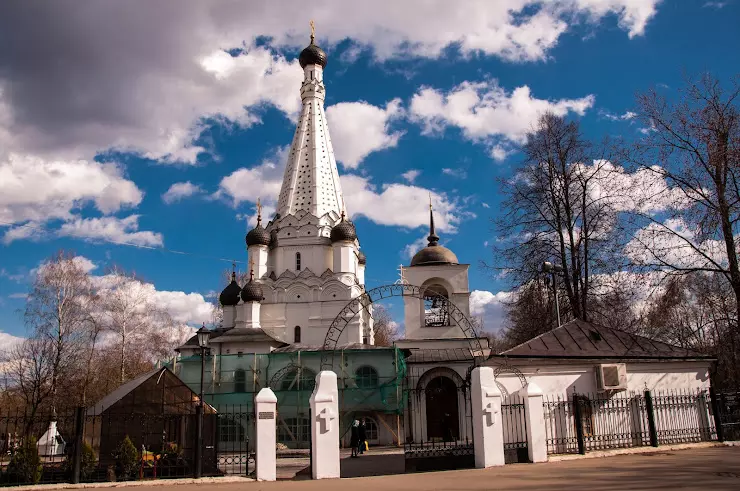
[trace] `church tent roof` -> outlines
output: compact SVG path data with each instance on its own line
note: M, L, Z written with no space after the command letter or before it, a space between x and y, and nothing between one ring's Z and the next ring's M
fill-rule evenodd
M501 353L499 356L514 358L547 358L580 359L700 359L709 360L713 358L691 349L683 348L645 337L616 329L597 325L576 319Z

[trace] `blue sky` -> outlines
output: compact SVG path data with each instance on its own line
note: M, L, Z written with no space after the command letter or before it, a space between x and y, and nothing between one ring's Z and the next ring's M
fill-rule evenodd
M426 199L433 192L441 240L469 265L476 310L489 330L501 325L500 299L511 286L480 268L479 263L492 259L488 244L496 240L490 222L501 210L496 178L510 176L521 158L516 149L538 114L547 108L580 120L585 134L597 140L606 135L634 138L642 128L629 116L635 93L655 88L672 98L686 77L708 71L727 81L740 67L740 2L589 0L536 1L512 0L508 2L442 2L425 10L411 2L375 2L371 5L330 2L260 4L164 2L155 6L133 2L58 2L30 7L20 2L4 2L0 12L0 334L23 336L22 310L34 267L61 247L88 258L92 274L101 275L115 263L154 284L159 299L180 321L197 324L206 319L209 293L223 288L222 274L232 259L246 263L244 236L258 196L270 207L277 196L286 149L293 135L301 72L295 57L308 40L308 19L316 19L318 43L328 52L326 108L347 202L368 260L367 287L393 282L427 231Z

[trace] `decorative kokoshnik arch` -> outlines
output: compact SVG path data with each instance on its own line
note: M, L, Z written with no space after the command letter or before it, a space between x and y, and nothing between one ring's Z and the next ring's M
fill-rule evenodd
M422 301L426 298L437 298L445 302L448 307L451 323L459 326L463 334L467 338L474 360L474 365L478 365L485 356L479 339L472 323L465 314L446 297L422 287L406 284L392 284L374 288L353 299L340 311L332 322L327 332L322 351L321 370L332 370L334 363L334 355L339 338L346 327L362 310L368 311L368 305L383 299L393 297L413 297Z

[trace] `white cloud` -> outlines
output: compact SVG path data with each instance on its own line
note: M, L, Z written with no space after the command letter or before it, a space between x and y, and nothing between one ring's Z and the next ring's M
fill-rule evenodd
M413 184L416 179L421 173L421 171L417 169L411 169L400 175L411 184Z
M389 128L391 122L403 115L400 99L394 99L386 104L385 109L365 102L345 102L336 104L327 108L326 112L331 134L332 142L336 158L345 168L356 169L365 157L373 152L396 146L403 132L399 131L391 132Z
M729 2L723 1L708 1L703 4L703 8L710 8L719 10L720 9L724 8L728 3Z
M418 251L427 246L428 242L427 238L428 234L427 233L413 242L405 246L402 252L403 257L410 259L415 255Z
M464 179L467 177L467 173L465 170L461 169L443 168L442 173L451 177L462 179Z
M428 225L429 217L429 196L431 192L435 213L435 225L439 231L454 233L457 225L463 218L474 217L472 213L463 211L461 206L447 195L416 186L397 183L383 184L379 191L366 177L350 174L341 176L341 183L348 210L355 215L361 215L378 224L413 228Z
M484 208L489 209L490 209L490 205L484 202L481 203Z
M138 215L131 215L125 218L108 217L98 218L80 218L64 223L58 231L58 235L75 237L85 239L106 241L114 243L122 243L139 246L150 247L163 245L163 238L161 234L149 231L139 231Z
M631 111L627 111L622 114L616 114L605 110L599 111L599 115L611 121L628 121L634 119L638 114Z
M20 223L31 221L38 223L53 219L70 219L73 210L87 203L91 203L101 212L105 214L115 212L123 208L137 206L143 198L143 194L132 181L125 178L121 169L117 164L82 160L46 160L36 157L10 154L6 161L0 161L0 221L8 223Z
M229 197L235 206L242 202L256 203L257 199L261 198L262 202L274 208L281 187L284 170L290 148L286 146L275 149L274 154L264 160L257 166L250 168L240 168L222 179L219 185L219 189L213 197Z
M170 204L178 201L184 198L189 197L202 192L201 186L193 184L189 181L172 184L168 190L162 195L162 199L165 203Z
M25 299L28 297L28 293L14 293L7 296L10 299Z
M507 149L505 145L498 143L500 144L495 144L491 147L490 151L490 155L495 161L500 162L506 159L514 151Z
M7 350L11 348L15 345L24 341L25 338L16 336L2 331L0 331L0 347L2 347L2 350Z
M572 113L582 115L593 106L595 99L592 94L578 99L561 99L553 101L533 97L528 86L518 87L510 93L498 85L496 79L480 82L463 82L446 93L430 87L423 87L413 96L410 106L411 120L421 125L423 133L429 135L441 134L449 125L459 128L467 139L486 144L491 147L491 156L499 161L507 156L506 145L525 142L527 131L531 131L539 116L548 111L560 116Z
M506 302L512 298L513 293L509 291L502 291L495 293L483 290L473 290L470 296L470 312L471 316L481 318L485 331L499 332L502 328L504 323L505 315L504 307Z
M31 9L26 1L5 8L0 23L5 42L0 57L0 147L4 151L58 158L88 158L108 149L131 151L165 162L193 163L206 147L198 139L209 120L229 121L243 126L259 121L259 108L268 104L289 115L297 109L301 72L296 63L287 60L275 49L288 49L292 55L307 43L306 17L316 18L320 43L328 49L349 38L357 50L370 48L378 59L441 56L451 46L465 56L481 53L515 61L543 60L572 25L585 21L596 25L615 15L620 27L632 37L643 33L660 0L540 0L469 1L462 10L457 3L440 0L422 3L385 0L364 3L317 0L311 4L308 16L305 3L294 0L277 2L239 2L174 2L147 9L144 16L137 2L86 2L82 4L48 4L42 9ZM255 46L254 39L268 39L267 46ZM95 49L90 49L82 40L94 40Z

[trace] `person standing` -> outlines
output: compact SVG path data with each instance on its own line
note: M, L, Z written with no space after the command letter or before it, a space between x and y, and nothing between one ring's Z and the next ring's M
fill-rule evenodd
M354 420L352 424L351 431L351 438L350 442L351 452L351 457L354 458L358 457L358 453L360 446L360 425L358 420Z
M359 444L360 448L359 452L360 454L364 453L366 446L366 439L367 435L366 430L366 423L365 418L362 418L359 425Z

